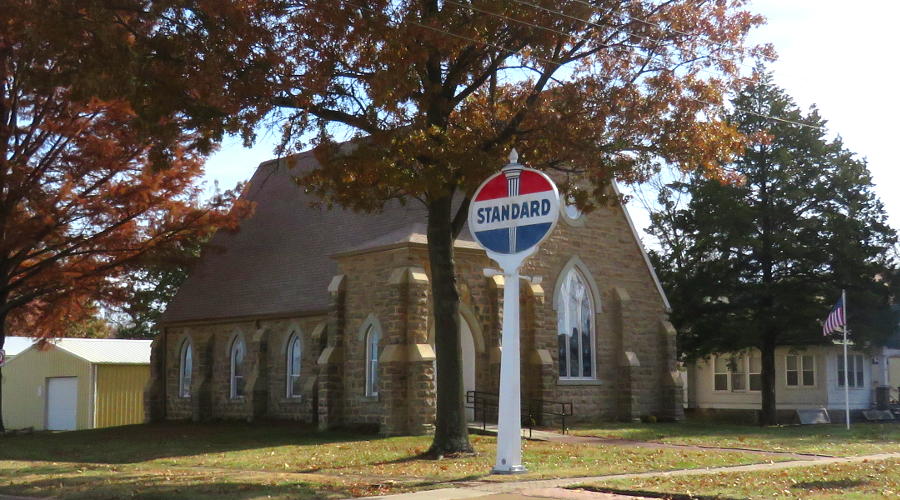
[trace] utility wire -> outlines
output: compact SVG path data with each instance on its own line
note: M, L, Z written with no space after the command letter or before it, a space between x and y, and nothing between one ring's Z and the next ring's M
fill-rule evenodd
M498 18L543 30L561 35L577 41L590 41L590 39L570 34L560 30L514 18L506 15L472 6L461 3L454 0L445 0L445 2ZM521 4L536 7L551 13L561 14L574 20L586 23L598 28L604 28L601 25L539 6L525 2L514 0ZM663 41L634 34L628 34L623 31L626 35L635 37L644 40L664 45ZM719 73L703 67L694 70L714 76L719 76ZM750 84L756 83L752 80L735 74L734 78L745 83ZM723 62L722 58L708 54L697 58L707 58ZM660 54L655 54L650 53L649 60L659 60ZM619 27L611 25L606 25L619 30ZM739 62L735 62L739 65L747 66Z
M539 5L521 0L512 0L513 2L572 20L584 23L595 28L603 28L604 26L618 30L622 30L623 26L619 26L600 21L596 22L567 14L561 11L552 9ZM625 34L648 42L652 42L661 45L666 45L665 40L650 37L633 33L628 33L623 30ZM701 35L672 30L677 33L693 38L703 38ZM722 42L716 42L706 39L708 43L728 49L731 49L728 45ZM724 59L709 53L705 57L722 62ZM727 61L748 68L751 67L741 61ZM752 83L752 80L737 76L738 80ZM641 21L645 24L658 27L659 26L648 21ZM601 17L605 16L612 12L613 8L609 8ZM633 20L639 20L639 18L625 15ZM701 71L710 71L701 68ZM590 5L586 2L578 2Z
M725 42L718 42L703 36L699 33L695 34L668 27L670 28L662 28L664 31L676 33L684 36L701 38L713 45L719 46L726 49L730 48ZM659 24L648 21L644 18L642 18L624 13L622 14L627 18L633 20L651 27L660 27ZM588 6L596 11L597 7L591 3L584 0L571 0L572 2ZM615 8L611 7L602 15L604 16L608 15ZM518 3L527 3L517 0L512 0Z
M576 40L589 41L585 38L575 36L553 28L532 23L501 14L458 2L454 0L446 0L444 1L470 10L539 29L559 34ZM742 108L734 108L740 111L763 118L804 127L820 130L825 128L787 119L766 115ZM551 10L544 7L519 0L511 0L517 3L533 7L552 13L562 15L569 18L586 23L595 27L602 28L599 24L560 12ZM466 39L475 43L483 43L496 48L497 46L462 36L411 21L409 21L420 26L454 36ZM695 98L689 98L693 101L713 107L721 107L723 106ZM696 70L718 77L718 74L706 68L696 68ZM631 36L658 43L663 41L632 34ZM758 83L753 80L737 76L738 80L751 84ZM671 30L683 35L700 38L700 35L695 35L675 30ZM722 42L710 42L721 46L725 46ZM519 53L506 49L501 49L511 53ZM607 24L608 27L619 28L616 26ZM545 59L540 59L545 62L553 63ZM587 2L579 1L582 3L590 6ZM633 19L639 20L639 18L628 16ZM653 24L646 21L641 21L647 24ZM711 54L707 57L714 58ZM609 9L607 14L613 10ZM651 55L651 59L655 58Z
M422 28L478 44L491 47L511 55L521 55L521 49L515 50L496 44L476 39L430 26L411 20L406 20L405 22ZM817 130L826 130L824 126L816 126L801 122L763 114L743 108L735 108L735 110L762 118ZM518 22L538 28L553 31L557 31L551 28L530 23L487 11L481 11L486 14L503 17L511 21ZM692 101L725 111L726 107L722 104L717 104L704 100L688 97ZM532 55L531 57L542 62L553 65L558 65L563 61L555 61ZM371 7L347 0L347 2L367 10L372 11ZM735 77L741 80L751 83L757 83L751 80ZM457 5L462 5L454 0L444 0ZM703 68L697 68L698 71L711 72ZM519 0L512 0L518 3L524 3ZM572 36L558 31L557 32L567 36ZM573 18L584 22L588 22L577 18ZM468 5L464 8L473 8ZM602 27L592 23L597 27ZM548 10L539 6L542 9Z

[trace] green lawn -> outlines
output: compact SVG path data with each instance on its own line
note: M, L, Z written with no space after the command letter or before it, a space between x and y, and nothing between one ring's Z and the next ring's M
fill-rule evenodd
M671 493L684 496L758 499L781 498L826 499L849 499L900 498L900 459L801 467L773 471L729 472L704 475L607 481L581 486L591 490L604 491Z
M65 498L117 498L134 495L140 498L313 498L369 495L436 487L454 481L480 479L493 481L582 476L741 464L763 461L769 458L738 452L635 448L525 441L523 460L530 472L521 476L489 476L494 457L495 438L487 436L471 436L477 455L436 461L420 457L430 443L430 437L381 437L342 432L319 433L304 425L268 422L260 424L226 423L167 423L61 433L40 433L0 438L0 492L11 494L53 496Z
M681 423L603 424L574 428L572 434L665 443L730 448L744 448L783 452L818 454L834 456L847 456L900 451L900 425L893 423L876 424L872 423L852 424L849 432L842 424L768 427L715 423L699 420L689 420Z

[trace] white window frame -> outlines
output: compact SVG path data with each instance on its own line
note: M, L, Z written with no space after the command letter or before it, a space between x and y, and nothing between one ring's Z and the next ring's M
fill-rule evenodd
M301 379L302 361L302 356L303 352L301 335L297 332L292 332L288 340L286 352L286 397L294 399L301 398L302 393L294 393L294 379ZM299 356L294 357L294 351L295 347L299 352ZM296 367L294 362L295 358L297 360Z
M817 380L815 355L811 354L801 354L785 354L785 387L795 389L801 388L816 387ZM788 372L797 371L797 384L789 384ZM811 384L806 384L804 380L804 372L812 372L813 380ZM795 357L797 361L796 364L797 370L789 370L789 360L790 357ZM805 358L810 358L811 369L807 369Z
M853 370L848 373L853 377L848 377L849 389L863 389L866 387L864 370L865 362L864 356L860 354L848 354L848 363ZM837 382L838 387L844 388L844 379L842 371L842 366L844 362L844 356L841 354L837 356L838 379ZM862 380L859 379L861 375Z
M238 381L246 383L245 367L246 363L246 344L239 334L233 340L229 350L230 370L230 399L240 399L244 398L246 389L245 385L241 384L241 393L238 392L239 386ZM241 354L240 374L237 373L236 366L236 357L239 350Z
M191 398L191 390L193 366L192 342L188 339L184 339L179 356L179 377L178 394L180 398Z
M378 397L379 373L378 350L380 342L381 333L375 325L369 325L364 337L365 341L365 395L368 397Z
M726 392L730 392L731 388L730 371L727 358L725 356L715 355L712 361L713 383L713 391L722 393ZM719 388L717 382L719 377L724 377L725 383L725 388ZM719 370L720 361L724 361L724 372Z
M751 372L751 366L750 359L754 354L744 352L737 354L715 355L711 363L713 376L712 385L713 391L718 393L733 392L759 392L761 389L751 389L751 375L762 375L758 372ZM725 389L717 388L717 377L723 376L725 380ZM739 376L743 383L743 388L735 388L734 379ZM724 360L724 371L719 371L718 360ZM738 370L733 370L734 366Z
M760 352L750 352L747 356L747 390L750 392L760 392L762 388L762 378L761 374L762 370L762 356ZM758 376L759 380L758 389L753 389L752 384L753 375ZM753 365L752 361L756 357L759 361L759 371L753 371Z
M596 317L597 311L596 302L588 279L580 270L573 266L562 277L563 281L560 289L559 302L557 306L557 318L558 326L557 330L558 375L560 380L596 380L598 371L596 360ZM589 307L587 317L590 327L589 337L590 349L590 362L591 374L587 376L582 375L572 376L572 362L569 355L571 351L571 342L576 337L573 333L566 334L575 325L578 329L579 374L582 370L584 361L583 357L584 349L582 344L583 334L580 327L584 325L584 299ZM576 319L567 317L571 311L570 300L579 301L575 310ZM579 282L581 286L580 295L573 297L570 287ZM560 339L565 342L565 347L562 351L565 355L565 361L561 356L559 346ZM561 374L564 361L566 375Z
M748 392L749 381L748 360L747 356L742 353L732 357L728 366L729 374L728 378L730 387L733 392ZM743 387L739 388L735 388L735 382L738 381L742 382Z

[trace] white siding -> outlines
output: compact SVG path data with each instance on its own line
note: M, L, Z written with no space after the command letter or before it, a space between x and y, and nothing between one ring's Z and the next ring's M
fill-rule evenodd
M877 365L873 365L871 356L849 349L848 356L862 355L863 364L864 384L859 387L849 387L850 409L870 409L874 400L873 376L873 367L877 369ZM844 387L839 385L838 360L843 357L843 346L835 346L830 349L828 359L828 377L827 381L828 397L828 403L826 407L831 411L838 411L845 409L845 392Z
M833 348L829 346L811 346L805 349L795 349L798 355L814 355L815 371L815 385L811 386L788 387L786 383L786 355L792 351L786 347L777 347L775 355L775 371L776 408L781 409L810 409L828 406L827 367L827 353ZM713 357L695 363L689 370L689 406L695 408L744 409L759 409L761 405L761 391L714 391L714 376Z

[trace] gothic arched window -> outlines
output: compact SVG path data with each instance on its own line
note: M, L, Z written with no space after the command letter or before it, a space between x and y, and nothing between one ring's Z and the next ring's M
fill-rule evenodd
M589 286L578 270L572 268L564 275L560 291L560 299L557 307L558 321L559 377L569 379L596 379L594 327L595 309Z

